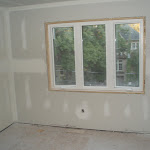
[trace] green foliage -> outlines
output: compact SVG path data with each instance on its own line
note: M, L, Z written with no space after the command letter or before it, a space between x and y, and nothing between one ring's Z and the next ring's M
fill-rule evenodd
M82 28L83 32L83 49L84 67L84 77L85 81L98 82L104 82L106 79L106 52L105 35L105 26L103 25L99 25L95 26L91 25L89 26L85 26ZM93 75L90 73L94 72Z
M128 27L129 26L124 25L120 24L122 25L119 24L115 26L117 27L115 29L116 33L116 36L115 34L116 38L116 51L117 53L124 52L130 52L130 48L131 38L130 31ZM126 37L127 39L124 38Z
M73 28L69 27L71 28L55 28L55 32L54 47L55 63L55 65L61 65L62 69L69 71L71 71L75 70L75 66L74 51L74 37Z
M84 79L85 83L93 85L100 85L105 84L106 78L106 48L105 29L105 25L88 25L82 27L83 49L83 59L84 75ZM75 82L75 67L74 44L74 32L73 27L57 27L59 28L54 28L54 35L55 35L53 44L54 44L55 69L59 65L61 69L65 71L65 75L64 76L61 80L69 80ZM120 24L116 25L116 51L117 57L116 61L122 57L122 53L124 55L123 59L126 59L126 63L124 71L125 76L125 80L123 81L123 85L127 85L129 81L130 82L134 83L134 86L138 86L139 76L139 48L136 50L131 50L131 41L132 43L131 34L132 34L131 30L133 30L129 25L125 24Z
M74 48L74 35L73 28L71 27L62 27L58 28L55 28L54 31L54 38L53 42L54 46L54 55L55 67L55 71L57 71L59 72L55 72L56 78L56 84L60 84L64 85L75 84L75 65ZM63 70L64 76L63 75L60 79L60 72L58 70Z

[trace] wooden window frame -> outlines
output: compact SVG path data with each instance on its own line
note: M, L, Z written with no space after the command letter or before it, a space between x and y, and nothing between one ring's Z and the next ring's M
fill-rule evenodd
M48 79L48 85L49 91L59 91L80 92L85 92L106 93L116 93L137 94L144 94L145 92L145 33L146 35L145 26L145 17L133 17L131 18L117 18L105 19L83 20L69 21L53 22L49 22L45 23L45 31L47 59ZM140 61L139 65L140 71L139 70L140 78L139 77L140 86L138 87L132 87L120 86L116 86L116 65L115 60L116 62L115 49L115 24L123 24L125 23L140 23L140 33L139 49L142 50L139 57L139 61ZM83 81L84 83L83 76L83 57L82 42L81 29L82 25L98 25L101 24L105 24L106 30L106 65L106 75L107 83L106 87L100 87L92 86L88 87L84 86ZM76 85L63 85L55 85L54 82L54 67L53 69L54 64L53 51L52 32L49 31L54 27L69 27L67 26L72 26L74 27L75 47L75 58L76 80ZM108 71L109 69L109 74L107 73ZM107 35L111 35L112 36L107 36ZM108 51L109 49L109 53L108 55Z

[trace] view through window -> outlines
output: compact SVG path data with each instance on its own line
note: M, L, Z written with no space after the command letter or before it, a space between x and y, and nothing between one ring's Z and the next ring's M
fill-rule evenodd
M50 56L50 64L51 68L50 72L51 88L54 89L58 89L92 91L119 91L124 92L128 91L139 92L143 90L144 73L143 72L144 59L143 50L144 52L143 45L144 47L143 40L144 35L143 18L137 19L130 19L101 21L73 22L62 23L62 22L55 24L48 23L47 26L49 46Z
M87 26L83 26L82 29L83 48L83 54L84 80L84 85L87 86L105 86L106 84L106 48L105 29L105 25L89 25Z
M122 61L122 63L119 63L119 68L120 69L116 70L116 85L119 86L127 86L138 87L139 85L139 44L140 24L138 23L136 24L117 24L115 27L116 45L116 61ZM124 66L122 69L122 65ZM134 52L133 50L134 48Z
M75 65L74 48L74 32L73 27L61 27L63 28L58 27L57 28L53 28L53 35L54 53L54 58L55 64L54 62L55 68L55 84L58 85L75 85Z

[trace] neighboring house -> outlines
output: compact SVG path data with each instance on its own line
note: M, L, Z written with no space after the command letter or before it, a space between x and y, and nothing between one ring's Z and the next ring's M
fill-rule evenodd
M72 71L68 71L64 69L63 68L61 65L56 65L55 68L55 75L56 81L55 79L56 83L56 84L61 85L74 85L75 83L75 79L74 81L75 77L75 71L74 70Z
M126 73L125 75L126 69L127 59L127 55L126 55L122 53L117 55L116 68L116 76L118 81L116 81L122 85L121 83L126 80Z
M123 52L117 53L116 58L117 58L116 65L116 71L117 85L122 86L120 85L124 85L123 84L126 79L126 72L127 58L130 58L130 54L135 50L138 50L139 46L139 32L138 32L128 25L126 25L127 29L131 31L129 32L124 33L122 32L123 33L120 32L121 37L125 39L128 43L130 41L131 46L130 48L130 52L125 52L127 51ZM129 83L127 84L130 85L132 81Z
M61 65L56 65L55 68L56 68L55 75L56 80L58 83L62 82L62 80L64 77L64 70L63 70Z

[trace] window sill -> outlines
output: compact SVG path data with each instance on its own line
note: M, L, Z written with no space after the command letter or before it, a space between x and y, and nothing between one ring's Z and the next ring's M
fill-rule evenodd
M71 88L73 89L69 88L51 88L50 86L49 91L53 91L68 92L78 92L93 93L106 93L121 94L145 94L144 88L143 90L140 90L136 89L138 90L125 89L127 90L123 89L122 90L119 88L117 88L117 87L112 90L105 89L101 90L103 89L99 90L101 89L95 89L97 88L93 89L88 89L90 88L86 89L87 88L83 89L75 89Z

